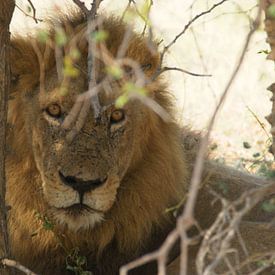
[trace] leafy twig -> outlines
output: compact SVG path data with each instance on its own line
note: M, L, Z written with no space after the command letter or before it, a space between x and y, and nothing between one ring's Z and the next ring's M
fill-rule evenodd
M36 18L36 10L31 0L27 0L30 5L33 12L33 13L32 17L36 24L37 23L38 23L39 20Z
M37 18L33 16L35 15L31 15L29 14L25 11L17 4L16 3L16 8L20 10L26 17L30 17L31 18L36 22L34 23L43 22L43 21L44 20L40 19Z

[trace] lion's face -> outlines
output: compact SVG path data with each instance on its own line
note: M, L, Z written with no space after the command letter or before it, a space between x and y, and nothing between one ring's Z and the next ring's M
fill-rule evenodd
M114 98L104 96L104 91L100 92L100 102L103 107L100 118L95 121L92 108L90 107L83 127L73 139L68 138L69 131L62 128L62 124L65 118L70 111L78 95L85 91L85 80L80 78L71 82L67 96L62 96L58 87L56 74L48 75L44 93L38 90L26 98L27 114L26 122L32 145L34 158L42 179L42 192L49 209L48 213L57 224L66 226L71 230L87 229L104 220L104 215L114 204L121 181L131 164L135 146L134 141L141 137L133 136L140 132L144 115L141 108L133 108L132 103L136 106L138 102L133 103L129 102L123 109L116 109L114 105Z

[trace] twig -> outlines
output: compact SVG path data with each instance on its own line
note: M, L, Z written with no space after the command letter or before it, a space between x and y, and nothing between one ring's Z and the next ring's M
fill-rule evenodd
M0 263L4 266L6 266L14 268L26 274L27 275L37 275L37 274L33 272L29 269L17 262L13 260L9 259L5 259L7 258L0 260Z
M15 5L17 9L18 9L27 17L29 17L33 19L36 23L41 22L43 22L43 20L38 18L34 17L34 15L31 15L29 14L25 11L17 4Z
M35 23L38 23L38 21L36 17L36 10L31 0L27 0L30 5L33 12L33 16L31 17L34 19Z
M161 54L160 59L160 67L161 67L163 62L164 56L169 49L170 49L172 45L176 43L178 39L182 36L193 23L201 17L207 14L212 12L215 8L221 5L228 0L223 0L215 4L209 9L197 15L188 22L180 33L176 35L174 39L166 46L164 48Z
M177 71L185 73L193 76L202 77L210 77L213 75L209 74L202 74L191 72L187 70L175 67L168 67L166 66L164 67L153 77L156 78L161 74L167 71Z

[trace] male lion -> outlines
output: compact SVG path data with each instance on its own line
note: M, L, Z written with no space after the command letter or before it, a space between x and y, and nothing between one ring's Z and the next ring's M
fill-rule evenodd
M68 41L74 43L82 55L74 64L80 73L77 78L71 78L67 84L67 94L61 92L55 59L55 47L39 41L36 36L27 38L19 37L12 38L12 51L11 56L13 83L8 117L11 128L8 135L9 151L7 158L7 200L11 208L9 212L9 223L12 251L14 258L37 273L44 274L65 274L69 271L66 267L91 271L95 274L117 274L120 266L158 247L176 222L172 212L166 213L166 209L177 204L186 194L192 171L194 152L189 148L190 140L196 140L196 136L187 130L182 134L180 128L173 119L173 100L160 78L146 84L148 96L161 106L171 117L170 121L165 121L149 107L138 100L129 100L123 108L116 108L114 103L119 94L119 80L110 92L103 88L99 92L99 99L102 109L99 117L95 120L93 107L88 113L84 125L73 138L68 139L69 130L61 126L78 96L87 90L87 62L86 19L81 15L62 16L57 26L64 28ZM212 205L213 196L208 191L210 185L218 192L217 184L221 182L228 187L227 196L231 199L237 198L242 191L253 185L256 179L224 168L217 168L209 162L206 166L206 174L211 171L201 192L196 211L198 220L202 228L208 227L214 220L220 208L219 204ZM159 55L150 51L144 38L131 32L131 39L126 51L126 57L139 63L148 79L152 77L159 64ZM106 47L112 56L116 56L127 28L119 19L109 18L103 21L102 26L107 33ZM141 269L135 270L136 274L152 274L156 272L155 265L148 265ZM250 215L254 220L266 214L257 209ZM55 28L50 26L49 37L53 41L56 33ZM101 67L98 82L105 77L105 70ZM86 256L87 264L80 262L80 256ZM266 243L270 247L271 241L267 238ZM67 53L66 44L63 51Z

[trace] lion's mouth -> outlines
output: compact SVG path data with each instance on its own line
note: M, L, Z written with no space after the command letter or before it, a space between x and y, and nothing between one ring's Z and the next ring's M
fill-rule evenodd
M80 203L76 203L68 207L57 208L58 210L62 210L63 211L67 214L75 216L80 215L94 213L103 213L102 211L92 208L85 204Z

